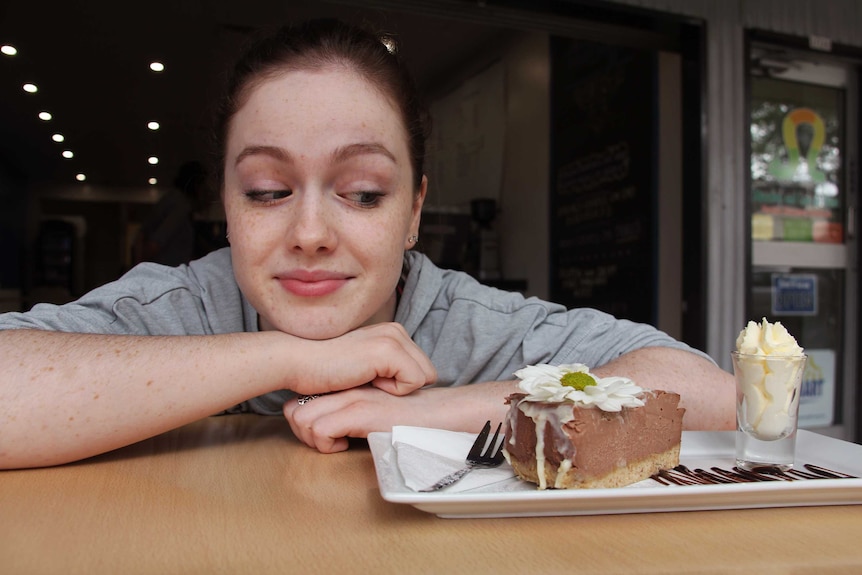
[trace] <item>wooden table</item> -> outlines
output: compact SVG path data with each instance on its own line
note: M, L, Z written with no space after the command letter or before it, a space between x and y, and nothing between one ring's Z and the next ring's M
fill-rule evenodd
M370 451L361 443L343 454L322 455L297 443L282 418L244 415L210 418L104 456L56 468L0 472L0 573L282 573L732 573L781 574L862 573L862 506L850 506L544 518L480 519L445 519L380 499Z

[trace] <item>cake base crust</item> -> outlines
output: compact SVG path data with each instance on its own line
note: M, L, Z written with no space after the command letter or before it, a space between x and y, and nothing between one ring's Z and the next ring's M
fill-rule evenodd
M679 456L680 446L678 445L663 453L655 454L637 462L630 462L627 466L618 468L600 477L584 477L576 470L570 469L561 476L557 475L559 470L546 460L544 466L545 477L557 477L556 481L547 481L548 485L555 488L569 489L588 488L612 488L621 487L644 480L664 469L671 469L679 465ZM533 460L532 465L513 460L511 464L516 474L522 479L538 484L540 480L536 472L537 468Z

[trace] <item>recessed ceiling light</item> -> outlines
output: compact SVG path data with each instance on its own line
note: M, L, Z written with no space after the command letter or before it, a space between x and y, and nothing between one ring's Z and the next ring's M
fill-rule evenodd
M0 47L0 52L8 56L13 56L17 54L17 50L14 46L8 45L2 45L4 46Z
M56 133L52 136L52 140L59 143L64 141L64 137L62 134Z
M159 160L158 157L152 156L148 158L148 162L153 165L158 164Z
M161 127L159 123L155 121L150 121L152 122L148 122L147 127L151 130L157 130Z
M150 68L151 70L156 72L160 72L164 71L165 67L164 66L161 62L155 61L150 64Z
M72 151L68 150L64 150L62 153L62 155L64 158L71 159L74 155Z
M80 173L76 175L76 180L79 181L85 181L86 179L86 178L85 174L81 173Z
M152 185L154 185L158 183L158 182L157 178L153 177L152 177L148 179L148 183Z
M43 111L38 114L38 117L42 120L46 121L50 121L52 119L52 115L48 112L47 111Z
M35 93L39 90L38 89L36 85L31 83L27 83L23 85L24 92L25 91L29 93Z
M388 37L382 37L381 41L389 52L393 54L397 53L397 44L394 38Z

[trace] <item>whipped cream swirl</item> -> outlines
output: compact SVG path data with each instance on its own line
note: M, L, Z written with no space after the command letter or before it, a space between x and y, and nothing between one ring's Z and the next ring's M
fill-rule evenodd
M765 317L760 324L750 321L740 333L736 342L738 355L733 362L741 395L737 400L738 420L744 431L763 441L771 441L785 437L793 430L798 409L799 395L797 388L800 384L805 364L804 350L780 322L771 323Z
M589 368L582 363L554 366L547 364L532 365L516 371L514 375L520 379L518 386L527 396L524 400L539 402L560 402L567 401L584 406L595 406L607 412L619 412L625 407L640 407L645 403L638 397L645 391L628 378L616 376L601 378L589 372ZM584 373L595 379L595 385L587 385L581 390L562 384L563 377L570 373Z
M765 317L760 324L750 320L747 325L740 333L736 341L737 351L742 354L751 355L790 356L799 356L803 354L803 348L799 346L796 340L780 322L771 323Z

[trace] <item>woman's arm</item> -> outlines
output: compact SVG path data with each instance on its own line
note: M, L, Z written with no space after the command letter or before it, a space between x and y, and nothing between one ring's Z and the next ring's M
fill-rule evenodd
M284 405L285 416L295 433L304 443L326 454L347 449L347 437L366 437L371 431L389 431L393 425L407 425L473 432L479 431L486 420L502 421L509 408L504 399L518 390L516 381L494 381L463 386L421 389L403 397L395 397L370 388L360 387L318 398L301 406L293 399ZM591 371L600 376L616 375L629 377L642 387L676 392L681 395L681 406L687 408L682 424L688 430L727 430L735 428L735 388L732 376L698 355L679 349L652 347L631 352Z
M244 400L278 389L290 389L302 393L326 393L369 383L392 394L405 394L435 380L436 373L430 362L398 324L381 324L357 330L332 340L316 341L304 340L279 332L243 333L207 336L122 336L79 334L30 330L0 331L0 468L45 466L73 461L124 446L231 407Z
M686 408L683 424L686 430L731 430L736 428L735 409L735 385L733 376L706 359L688 351L664 347L647 347L627 353L608 363L591 370L597 375L604 377L614 375L627 377L643 388L676 392L681 396L680 407Z

